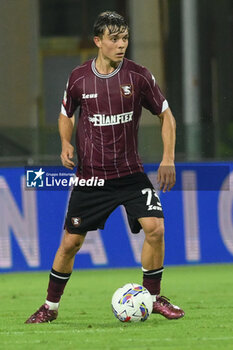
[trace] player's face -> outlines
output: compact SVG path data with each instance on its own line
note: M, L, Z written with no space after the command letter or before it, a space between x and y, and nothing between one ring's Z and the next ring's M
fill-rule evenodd
M129 39L128 29L123 32L113 33L109 33L109 29L106 29L102 37L101 38L97 37L95 38L95 42L98 47L100 52L104 59L107 59L113 62L117 63L122 61L125 55L126 50L128 46L128 37Z

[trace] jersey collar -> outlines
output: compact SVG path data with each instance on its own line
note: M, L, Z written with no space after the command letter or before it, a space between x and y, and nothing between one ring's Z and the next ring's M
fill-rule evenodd
M91 64L91 67L93 72L97 77L106 79L112 77L117 74L120 70L122 66L123 62L123 59L118 66L114 71L109 74L100 74L96 69L96 64L95 66L96 60L96 58L94 58Z

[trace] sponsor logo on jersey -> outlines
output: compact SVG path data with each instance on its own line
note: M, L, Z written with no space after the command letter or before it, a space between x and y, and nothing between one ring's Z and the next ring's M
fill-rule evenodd
M133 111L129 112L120 114L113 115L95 114L93 116L89 116L89 121L93 123L95 127L96 126L104 126L121 124L131 122L132 120L133 115Z
M131 96L133 92L133 88L131 84L125 84L127 85L122 85L120 86L122 95L126 97L130 97Z
M99 97L98 96L98 94L97 93L87 94L83 93L82 95L82 99L91 99Z

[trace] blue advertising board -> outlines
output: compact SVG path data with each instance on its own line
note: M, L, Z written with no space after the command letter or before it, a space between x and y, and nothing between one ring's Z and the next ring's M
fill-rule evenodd
M233 262L233 163L180 163L176 165L177 179L176 186L168 193L159 193L165 216L165 234L166 248L165 265L174 265ZM37 182L46 171L42 168L38 170L35 182L30 184L31 174L27 175L24 168L0 168L0 272L44 270L50 269L63 233L64 220L70 193L67 189L38 189L41 183ZM128 225L126 213L123 207L119 207L111 215L107 221L104 230L90 231L87 235L85 242L78 255L75 262L75 268L111 268L140 266L140 256L144 235L142 231L138 234L132 234ZM143 168L156 188L156 176L157 164L146 164ZM30 186L35 188L26 188L26 182Z

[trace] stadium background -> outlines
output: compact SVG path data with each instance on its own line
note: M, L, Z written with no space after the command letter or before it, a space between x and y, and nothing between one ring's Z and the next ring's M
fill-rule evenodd
M177 120L177 136L176 159L182 166L189 164L189 174L197 186L183 190L184 169L178 167L178 173L182 186L176 191L161 198L167 215L166 234L167 253L165 263L169 265L195 263L233 262L232 162L233 154L233 104L232 100L233 82L232 60L233 54L233 2L229 0L127 0L97 0L0 0L0 49L0 101L0 206L0 272L49 269L62 233L62 224L69 194L62 191L55 193L24 190L21 180L24 174L24 166L60 165L60 142L57 127L57 118L64 89L69 73L75 66L97 53L92 40L92 24L98 13L106 9L118 11L126 17L131 27L130 42L127 57L149 68L156 78L167 98ZM130 267L139 265L140 236L130 236L120 207L111 217L104 231L96 231L83 248L78 265L83 268L110 267ZM140 153L148 171L154 179L156 166L160 160L162 147L159 121L144 110L139 137ZM203 177L199 168L203 166L213 166L213 172ZM220 181L215 183L214 179L220 171ZM228 186L223 192L222 187L228 180ZM210 190L208 186L212 181L215 187ZM199 183L205 186L199 191ZM179 253L174 254L174 245Z

